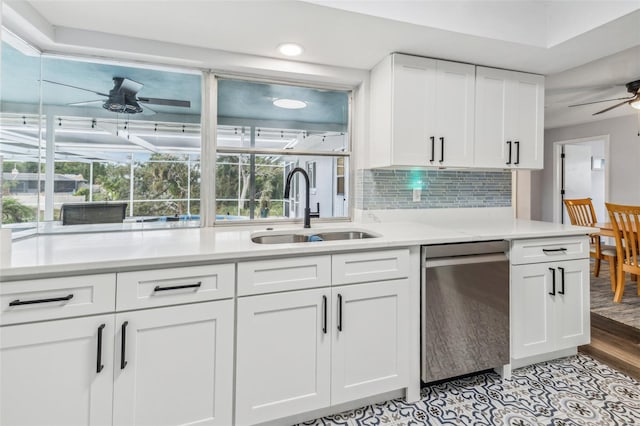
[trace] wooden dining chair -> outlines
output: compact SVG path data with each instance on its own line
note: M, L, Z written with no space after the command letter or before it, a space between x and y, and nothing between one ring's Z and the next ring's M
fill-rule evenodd
M617 285L616 274L616 258L617 256L616 247L602 244L601 240L601 236L597 231L589 235L591 240L590 249L590 256L595 259L594 272L595 277L599 276L601 259L607 261L609 265L611 289L615 291ZM581 199L565 199L564 202L570 220L572 225L583 226L593 226L597 221L597 217L590 198L585 198Z
M623 297L625 280L625 273L628 272L635 278L638 286L637 293L640 297L640 249L638 235L640 231L640 206L633 206L605 203L609 214L616 240L616 247L618 259L617 266L617 284L613 302L620 303Z

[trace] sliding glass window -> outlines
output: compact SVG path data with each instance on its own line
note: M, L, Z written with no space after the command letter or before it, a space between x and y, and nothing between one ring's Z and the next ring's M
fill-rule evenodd
M343 218L349 215L348 173L350 152L349 119L350 92L288 85L229 79L218 79L218 112L216 178L216 221L261 220L284 220L301 218L305 207L306 185L300 173L295 173L288 199L284 197L284 187L288 173L298 166L306 171L310 182L309 189L310 206L313 216L324 218Z

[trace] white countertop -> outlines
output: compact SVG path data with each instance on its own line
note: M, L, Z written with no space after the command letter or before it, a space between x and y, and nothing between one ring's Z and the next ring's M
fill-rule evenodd
M265 231L266 226L247 226L143 231L42 235L17 241L12 244L11 264L2 264L0 271L0 281L29 278L119 271L173 266L209 262L234 261L247 258L284 256L356 250L500 239L515 239L586 234L591 229L544 222L499 218L468 221L442 219L423 224L419 220L390 223L374 223L354 222L335 224L312 224L312 231L349 228L370 231L381 237L361 240L333 241L282 244L256 244L251 241L251 233ZM300 225L273 226L273 234L289 230L303 231Z

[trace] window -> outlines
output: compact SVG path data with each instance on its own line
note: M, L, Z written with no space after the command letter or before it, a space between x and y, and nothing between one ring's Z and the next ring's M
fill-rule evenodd
M289 198L284 199L284 187L288 173L298 166L307 172L310 182L309 188L310 208L324 219L348 216L348 186L344 184L349 157L349 92L267 83L226 79L218 79L218 114L216 180L216 217L217 221L263 219L274 220L303 217L304 206L307 189L301 174L295 173ZM277 100L285 100L297 108L284 108L276 106ZM339 182L336 178L338 160L341 165L342 186L338 189Z
M2 144L0 150L3 171L2 176L3 223L20 222L22 228L46 225L43 229L54 231L63 227L66 233L74 229L62 224L61 211L64 205L101 204L126 205L125 216L118 228L134 228L143 222L145 227L168 226L165 222L175 222L170 226L197 226L200 212L200 160L201 142L200 119L201 97L201 72L117 63L88 59L35 54L31 57L3 41L2 50ZM101 223L95 230L106 229Z

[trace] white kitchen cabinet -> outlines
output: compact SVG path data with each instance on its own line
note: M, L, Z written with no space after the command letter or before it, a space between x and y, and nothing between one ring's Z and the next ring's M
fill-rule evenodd
M116 346L114 381L114 424L119 426L132 425L185 425L189 424L226 426L232 424L233 366L233 300L217 301L120 313L116 315Z
M575 347L590 342L589 291L589 259L574 260L528 264L512 266L511 307L512 346L511 351L512 358L519 359Z
M386 392L406 386L408 377L409 318L407 314L408 298L408 279L336 287L332 288L334 326L332 331L331 394L331 401L333 405Z
M473 165L475 96L475 67L471 65L400 54L393 54L386 58L371 71L371 130L370 167L411 166L459 167Z
M7 326L0 328L0 425L62 425L66 426L85 425L112 425L113 357L114 315L102 315L89 317Z
M331 354L331 317L330 313L331 293L328 287L324 288L244 297L238 299L236 381L236 425L245 425L258 423L330 406Z
M518 72L477 66L476 73L475 135L474 165L480 167L532 169L541 169L543 165L544 80L543 76Z

